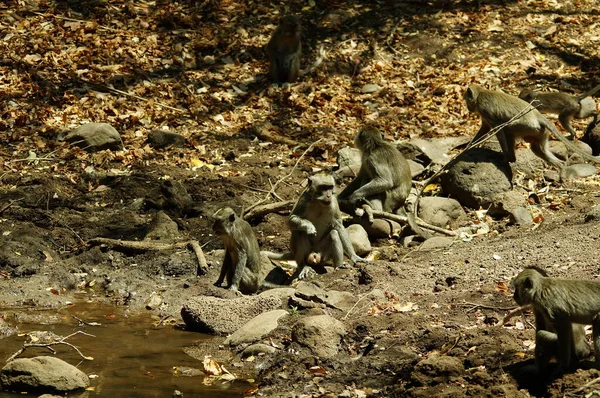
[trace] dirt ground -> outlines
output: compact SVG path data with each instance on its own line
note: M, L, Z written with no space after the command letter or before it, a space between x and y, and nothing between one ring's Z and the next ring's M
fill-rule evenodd
M262 201L296 200L308 175L335 167L335 155L363 122L376 120L389 139L401 140L474 134L478 121L468 114L460 96L467 83L475 82L517 93L517 84L586 91L598 74L597 28L600 23L600 10L596 1L578 1L565 6L552 1L480 2L463 1L343 3L304 7L300 1L279 8L303 15L306 65L316 58L318 45L325 42L328 53L323 64L290 89L275 89L260 78L267 67L261 49L279 19L267 2L169 2L165 4L120 2L13 2L0 8L3 57L0 67L3 94L0 151L0 308L54 308L79 300L103 301L143 311L154 293L164 302L153 312L176 320L186 299L202 294L232 298L231 292L211 286L218 276L216 250L223 246L210 232L210 214L226 205L240 211ZM403 247L394 239L373 242L380 258L365 267L373 280L365 281L354 268L315 276L322 288L348 291L361 299L351 312L330 311L347 326L344 354L322 362L305 353L282 352L259 363L244 363L238 372L256 379L257 393L266 396L447 396L564 396L600 375L588 360L575 372L547 382L532 375L532 316L516 317L503 328L494 326L514 305L508 283L524 266L544 266L553 277L596 278L600 270L600 221L583 221L592 206L600 204L597 176L560 185L544 185L539 169L528 188L549 190L530 198L538 217L533 227L510 226L507 219L485 219L491 231L466 242L458 240L451 247L427 252ZM197 259L188 248L154 251L116 250L89 243L97 237L137 241L145 236L156 210L164 210L179 226L178 241L200 241L210 266L207 275L196 277ZM89 153L60 141L61 135L85 121L108 121L121 132L126 150ZM267 215L252 222L263 250L287 251L286 213ZM146 134L154 128L167 128L186 137L185 147L160 150L145 145ZM273 341L289 348L289 331L296 317L312 312L301 311L286 319ZM365 83L384 87L377 95L360 93ZM375 303L363 298L378 288L385 296ZM259 130L268 121L272 135L261 136ZM282 143L277 137L292 138L298 145ZM482 222L469 208L470 223ZM305 148L320 139L313 149L300 158ZM190 196L182 196L179 182ZM223 341L219 336L209 351Z

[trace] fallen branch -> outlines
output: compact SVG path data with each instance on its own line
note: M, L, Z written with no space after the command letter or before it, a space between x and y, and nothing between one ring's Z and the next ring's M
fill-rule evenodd
M589 382L573 391L567 392L566 393L567 396L578 396L579 393L583 391L587 388L591 387L591 386L600 382L600 377L597 377Z
M12 206L13 204L22 200L24 200L24 198L25 197L13 200L12 200L6 205L1 209L0 210L0 214L1 214Z
M279 144L283 144L293 146L297 146L298 142L289 138L276 133L271 131L270 128L273 127L269 122L261 124L254 126L253 131L256 136L263 141L267 141Z
M408 217L387 212L376 210L372 210L372 215L377 218L386 219L400 223L404 224L408 224ZM417 225L423 228L449 236L457 236L458 234L454 231L449 230L435 226L429 224L421 220L416 220Z
M202 275L206 274L208 267L203 251L198 241L193 240L181 242L173 242L169 243L152 241L128 241L106 238L93 238L88 241L88 244L93 245L105 245L115 249L123 249L143 251L160 251L173 249L184 248L188 246L192 248L197 257L198 263L197 275Z
M498 323L497 322L496 326L501 327L505 325L509 320L515 316L522 314L524 311L533 309L531 305L526 305L519 307L512 310Z
M251 211L249 211L243 216L244 220L248 221L254 218L262 217L268 214L283 211L289 211L293 208L294 202L293 200L285 200L287 201L282 201L264 205L254 207Z
M511 311L515 309L515 307L503 307L491 306L482 304L466 302L462 302L464 303L461 303L453 304L458 307L472 307L467 311L472 311L478 309L478 308L485 309L494 310Z
M28 348L38 347L42 348L46 348L54 354L57 352L50 347L57 345L66 345L74 349L83 359L88 360L93 360L93 358L84 356L78 348L74 345L65 341L69 338L77 334L83 334L87 336L96 337L93 335L89 334L82 331L78 331L63 337L58 340L45 343L24 343L21 349L9 357L6 361L6 363L11 361L21 354Z

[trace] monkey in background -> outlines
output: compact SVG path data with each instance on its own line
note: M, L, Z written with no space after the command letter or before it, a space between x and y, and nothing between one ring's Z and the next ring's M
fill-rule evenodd
M412 186L412 177L408 162L396 147L385 140L379 130L374 125L366 125L356 135L354 140L355 146L361 151L361 166L357 175L344 189L338 196L340 207L346 213L354 215L357 208L367 203L372 209L393 213L402 211ZM410 226L416 233L425 238L430 236L417 226L413 214L408 212L407 216ZM368 214L371 221L373 216Z
M280 254L265 252L269 258L277 260L288 259L293 256L298 268L290 278L290 282L297 278L302 280L310 269L305 266L331 260L335 268L343 267L345 253L353 263L368 261L356 255L347 232L343 225L337 200L334 194L335 183L332 175L317 175L309 177L307 187L298 200L292 210L287 223L292 231L290 243L291 253Z
M562 127L570 133L568 138L572 139L576 138L576 133L571 124L572 118L581 119L593 117L593 121L588 126L595 126L598 118L598 112L596 106L596 102L590 97L600 89L600 85L598 85L582 95L575 96L560 92L537 92L530 89L523 89L520 93L518 97L531 104L542 113L557 114Z
M299 75L301 51L301 46L300 25L296 17L292 16L286 16L281 18L279 24L268 43L266 48L270 65L269 74L273 82L278 83L290 83L296 81Z
M227 279L227 288L233 291L248 294L256 293L261 285L260 276L261 262L259 246L255 233L249 223L243 219L237 216L231 208L227 207L219 210L213 216L215 220L212 227L215 234L221 238L225 247L225 254L222 265L220 275L214 286L221 286L224 280Z
M555 156L549 149L550 131L571 150L577 152L584 158L599 164L600 160L585 153L560 133L551 122L535 109L532 109L509 124L496 133L506 161L511 162L516 161L515 152L516 139L521 138L530 143L531 149L537 156L559 169L561 182L564 180L564 163ZM532 108L530 104L521 99L499 91L487 90L476 84L470 84L463 96L469 111L480 115L481 121L481 127L471 142L475 141L497 126L507 122L522 111Z
M554 353L558 352L558 367L556 374L573 368L578 360L586 356L590 349L586 347L583 325L593 324L593 342L596 362L600 363L600 281L553 278L545 276L545 272L537 268L527 268L516 276L512 283L515 289L514 299L520 306L529 305L533 307L536 320L536 364L543 370ZM539 341L540 346L539 353L537 345Z

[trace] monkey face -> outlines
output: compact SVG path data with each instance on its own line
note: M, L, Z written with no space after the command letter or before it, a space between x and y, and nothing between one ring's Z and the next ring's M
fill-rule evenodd
M236 215L234 211L230 208L224 208L217 211L213 216L215 220L212 226L213 231L219 236L228 235L232 228L232 226L236 219Z
M513 280L512 284L515 290L513 297L516 303L522 306L523 305L531 304L533 301L533 297L535 293L535 289L537 278L541 276L540 274L533 275L532 273L536 273L538 272L530 268L523 271Z
M470 112L474 112L476 108L477 102L477 86L473 85L470 85L467 89L463 95L463 99L465 100L467 107Z

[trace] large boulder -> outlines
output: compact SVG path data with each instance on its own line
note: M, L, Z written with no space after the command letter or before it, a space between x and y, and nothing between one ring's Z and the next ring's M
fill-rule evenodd
M266 336L272 331L277 328L279 319L289 314L287 311L282 309L270 311L260 314L252 319L225 339L224 344L234 346L241 344L255 342Z
M344 324L338 320L327 315L318 315L304 318L299 321L293 326L292 333L292 340L303 346L308 348L316 356L322 358L329 358L338 354L341 348L342 339L346 332Z
M65 140L71 143L89 151L108 149L123 149L123 143L120 135L114 127L106 123L87 123L76 128L65 137Z
M40 356L32 358L17 358L5 365L0 372L0 381L3 390L22 392L53 393L74 391L87 388L90 385L88 376L74 366L58 358L47 356Z

